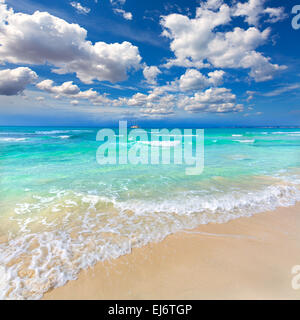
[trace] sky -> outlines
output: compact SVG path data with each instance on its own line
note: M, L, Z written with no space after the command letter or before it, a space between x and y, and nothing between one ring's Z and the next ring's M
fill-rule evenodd
M94 126L115 125L120 120L126 120L130 123L148 126L190 127L231 126L300 126L300 29L293 28L292 20L298 19L292 9L300 0L223 0L174 0L170 1L112 0L0 0L0 125L47 126Z

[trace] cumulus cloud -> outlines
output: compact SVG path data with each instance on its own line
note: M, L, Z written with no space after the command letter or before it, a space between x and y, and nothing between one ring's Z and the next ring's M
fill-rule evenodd
M154 84L153 85L157 83L156 78L157 80L157 77L161 72L157 66L145 66L143 72L143 74L145 78L147 83L152 84Z
M110 0L111 3L113 7L113 12L116 14L121 15L124 19L128 20L132 20L133 18L133 16L131 12L126 12L122 7L126 2L126 0Z
M4 95L9 96L16 95L21 93L25 90L26 86L36 81L38 77L36 73L29 68L25 67L18 67L20 68L13 69L9 69L1 70L0 73L0 95Z
M140 116L153 119L158 119L163 118L174 115L174 110L171 106L171 108L166 108L165 106L161 108L160 107L152 108L148 108L140 109L139 112L139 116Z
M139 114L142 116L150 118L159 118L169 116L175 114L176 98L175 96L170 94L166 94L161 96L160 95L155 93L156 92L152 92L144 97L144 102L142 102L143 99L140 97L140 101L136 95L130 100L131 104L134 99L139 100L140 106L143 106L143 108L139 109Z
M180 14L172 14L162 17L161 24L164 29L162 34L171 40L170 47L175 55L175 59L171 59L165 66L170 67L174 65L199 68L211 66L218 68L235 68L250 69L250 76L257 81L264 81L272 78L276 71L286 68L270 62L270 58L263 56L260 52L256 51L257 47L263 44L268 40L270 33L269 27L262 31L253 26L245 30L238 27L226 32L216 31L216 27L230 25L233 10L226 4L221 1L212 0L204 3L197 9L195 18L190 18Z
M223 0L207 0L205 3L203 0L202 5L202 7L207 9L211 9L215 10L219 8L223 3Z
M165 85L159 87L155 87L155 91L163 93L170 92L183 92L187 93L193 91L204 89L210 87L214 87L218 86L222 84L225 73L223 70L217 70L210 72L206 75L203 74L199 71L195 69L187 69L185 73L178 78L173 81L169 82Z
M108 107L130 108L134 114L141 117L156 118L160 118L175 115L179 108L191 113L200 113L198 112L219 114L226 113L239 112L243 111L243 106L236 103L236 96L232 93L230 89L214 87L209 88L204 91L198 90L192 95L184 95L181 93L169 93L165 87L155 87L147 93L138 92L128 97L120 97L116 99L109 98L106 94L101 95L92 89L81 91L78 86L69 81L57 86L52 80L44 80L36 85L39 89L55 95L56 98L61 97L66 97L70 99L70 103L75 106L79 104L81 99L87 100L93 104ZM219 82L223 76L223 72L217 71L208 74L208 77L204 77L207 82L211 84Z
M41 12L37 11L31 15L22 13L15 13L12 9L8 10L6 5L0 3L0 26L1 30L0 35L0 63L8 62L17 64L21 63L32 64L44 64L48 63L55 66L54 72L60 74L75 73L80 80L85 83L92 83L94 80L116 82L126 80L128 70L139 68L141 59L138 48L129 42L117 43L113 43L97 42L94 44L86 40L87 35L87 31L77 24L71 24L46 12Z
M220 113L239 112L243 111L243 106L235 102L236 98L235 94L232 93L230 89L224 88L210 88L202 92L197 92L191 97L186 96L181 98L178 103L178 106L186 111L194 113L203 112L216 113Z
M132 13L130 12L126 12L125 10L117 8L115 8L113 9L114 13L116 13L122 15L124 19L128 20L132 20L133 18Z
M111 4L114 5L124 5L126 2L126 0L110 0Z
M238 3L234 9L233 16L245 16L245 21L250 25L258 26L260 19L264 16L270 17L265 21L268 22L273 23L277 22L286 18L286 14L284 12L284 7L273 8L267 7L269 8L264 9L265 0L249 0L248 2L242 3Z
M77 2L70 2L70 5L77 10L78 13L83 14L88 14L91 10L90 8L82 6L81 3Z
M71 104L75 105L77 104L73 102L81 99L88 100L92 103L96 105L101 105L106 104L112 102L104 95L99 95L99 93L91 88L85 91L81 91L80 88L71 81L65 82L59 86L55 86L52 80L47 79L41 82L36 85L39 89L44 91L55 95L55 98L66 97L72 99Z
M219 114L240 112L243 111L243 105L236 103L236 95L232 93L230 89L224 88L218 88L212 87L203 91L199 90L192 95L184 95L176 93L174 94L166 92L165 88L161 87L156 87L147 94L141 93L137 93L128 98L120 98L111 102L115 106L123 106L140 108L138 113L144 117L157 118L175 114L177 109L182 109L190 113L212 113Z
M71 103L71 104L75 106L79 104L79 101L77 100L73 100L69 102Z
M111 101L110 104L117 107L123 107L136 108L136 112L138 113L138 116L153 118L157 118L164 117L168 115L172 115L175 113L176 101L176 96L172 94L168 94L163 90L158 87L152 90L146 94L138 92L130 97L116 99Z
M36 85L39 89L43 90L49 93L54 93L60 95L74 95L79 93L80 91L79 87L76 85L74 85L72 81L69 81L64 83L60 86L54 86L54 82L51 80L44 80Z
M213 72L209 72L207 77L197 70L195 69L189 69L180 77L179 82L179 88L183 91L198 90L212 85L216 86L220 85L223 81L223 77L225 73L223 70L217 70Z
M269 15L269 19L265 22L274 23L276 23L277 22L285 19L288 15L284 12L284 8L283 7L275 8L269 8L271 7L264 9L264 13L268 14Z

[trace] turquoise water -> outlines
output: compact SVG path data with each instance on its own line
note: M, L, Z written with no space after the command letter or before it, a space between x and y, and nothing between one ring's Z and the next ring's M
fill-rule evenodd
M130 252L132 248L163 239L170 233L208 223L223 223L242 216L248 216L278 207L292 205L300 199L300 129L263 128L223 129L205 129L205 167L202 175L190 176L185 174L186 165L99 165L96 160L96 152L101 143L96 141L97 129L92 128L0 127L0 298L37 299L51 288L63 285L69 280L77 277L79 271L106 259L111 259ZM129 141L128 148L139 142Z

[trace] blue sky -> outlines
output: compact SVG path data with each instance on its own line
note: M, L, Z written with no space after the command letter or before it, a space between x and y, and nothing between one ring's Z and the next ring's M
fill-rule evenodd
M173 126L229 126L300 125L300 46L299 42L300 30L293 30L291 23L294 16L291 12L297 1L257 0L160 1L114 0L46 0L42 1L28 0L0 0L0 125L71 125L92 126L116 124L120 119L144 125Z

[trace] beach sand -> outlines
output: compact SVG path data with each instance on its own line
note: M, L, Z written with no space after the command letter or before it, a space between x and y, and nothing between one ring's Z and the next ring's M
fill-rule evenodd
M275 211L237 219L224 224L213 224L203 225L194 230L190 230L171 235L159 243L153 243L145 247L134 249L131 254L124 256L112 261L96 264L94 268L80 272L78 280L70 281L64 286L53 290L45 294L44 299L300 299L300 290L293 290L291 283L293 276L291 270L294 265L300 265L300 203L295 206L287 208L280 208Z

